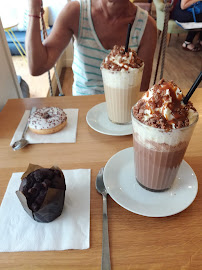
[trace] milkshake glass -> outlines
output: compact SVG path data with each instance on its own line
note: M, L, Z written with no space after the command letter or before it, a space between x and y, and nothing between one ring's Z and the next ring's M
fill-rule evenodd
M182 161L192 135L193 131L198 120L198 112L191 110L192 116L190 119L190 124L184 127L167 129L159 128L142 123L134 114L134 106L132 110L133 139L135 164L136 179L141 186L149 190L154 191L163 191L169 189L172 185L176 177L179 168ZM144 113L141 110L140 113Z
M115 46L109 55L105 59L102 64L101 68L103 80L105 96L107 107L108 118L114 123L121 124L126 124L131 122L131 109L133 104L137 102L141 84L144 65L143 61L137 57L136 51L129 49L128 53L124 53L124 47Z

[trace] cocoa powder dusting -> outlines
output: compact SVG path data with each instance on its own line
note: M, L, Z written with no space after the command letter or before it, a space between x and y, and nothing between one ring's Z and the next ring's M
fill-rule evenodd
M101 67L102 68L108 69L114 71L119 71L123 69L127 71L130 69L128 68L139 68L143 66L144 62L138 57L136 52L133 49L129 48L128 47L128 52L125 52L125 48L126 47L122 46L115 45L108 56L103 60ZM114 62L115 56L117 60L118 57L119 59L117 64L115 60Z
M174 128L180 128L189 126L189 122L188 115L190 109L196 111L192 104L189 100L186 105L182 102L184 97L181 91L177 94L176 90L180 88L172 81L166 81L163 79L157 84L152 87L153 95L149 98L149 91L146 92L145 96L148 100L141 98L136 104L133 108L133 114L136 119L143 123L156 128L164 129L168 131ZM171 112L171 119L167 119L162 113L161 109L165 103L167 107ZM145 111L149 111L151 112L152 116L145 120ZM169 90L169 95L167 94Z

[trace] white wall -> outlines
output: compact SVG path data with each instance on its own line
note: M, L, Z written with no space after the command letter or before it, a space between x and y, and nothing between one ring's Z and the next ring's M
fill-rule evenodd
M22 98L22 95L20 87L18 83L17 77L15 71L10 53L7 43L4 31L2 26L1 19L0 20L0 112L8 99L15 98Z
M3 1L5 0L0 0L0 16L6 15L10 17L17 16L18 20L23 20L24 12L25 8L26 10L28 6L28 0L9 0ZM69 0L43 0L43 5L44 7L48 6L49 8L49 24L52 25L60 12L65 5L68 1Z
M48 6L49 8L49 24L52 25L53 25L53 24L57 17L60 12L65 5L68 1L66 0L45 0L43 1L43 5L44 7Z

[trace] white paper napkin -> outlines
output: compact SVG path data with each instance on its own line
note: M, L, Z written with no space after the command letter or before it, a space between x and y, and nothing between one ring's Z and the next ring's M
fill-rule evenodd
M85 249L89 248L90 216L90 181L91 169L78 169L76 170L63 170L66 183L66 193L63 211L61 215L53 221L49 223L40 223L33 220L24 210L15 192L19 189L22 173L13 173L9 183L0 208L0 252L34 251L56 250L77 249Z
M67 124L62 130L58 132L53 134L41 135L36 134L32 132L28 129L27 133L26 133L25 137L29 142L30 144L45 143L75 143L76 141L77 124L78 120L78 109L63 109L64 111L67 115ZM10 145L13 145L13 143L21 138L23 131L28 119L30 111L26 110L17 128L11 141Z

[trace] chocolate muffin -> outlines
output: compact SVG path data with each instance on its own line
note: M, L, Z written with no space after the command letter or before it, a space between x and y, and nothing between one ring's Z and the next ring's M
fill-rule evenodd
M39 222L50 222L57 218L57 217L61 215L63 208L65 196L65 190L66 188L64 176L61 170L56 167L49 168L51 169L45 168L40 168L33 171L27 175L23 176L21 184L18 191L16 193L22 204L24 208L29 215L31 214L34 219ZM26 200L23 198L25 196Z

